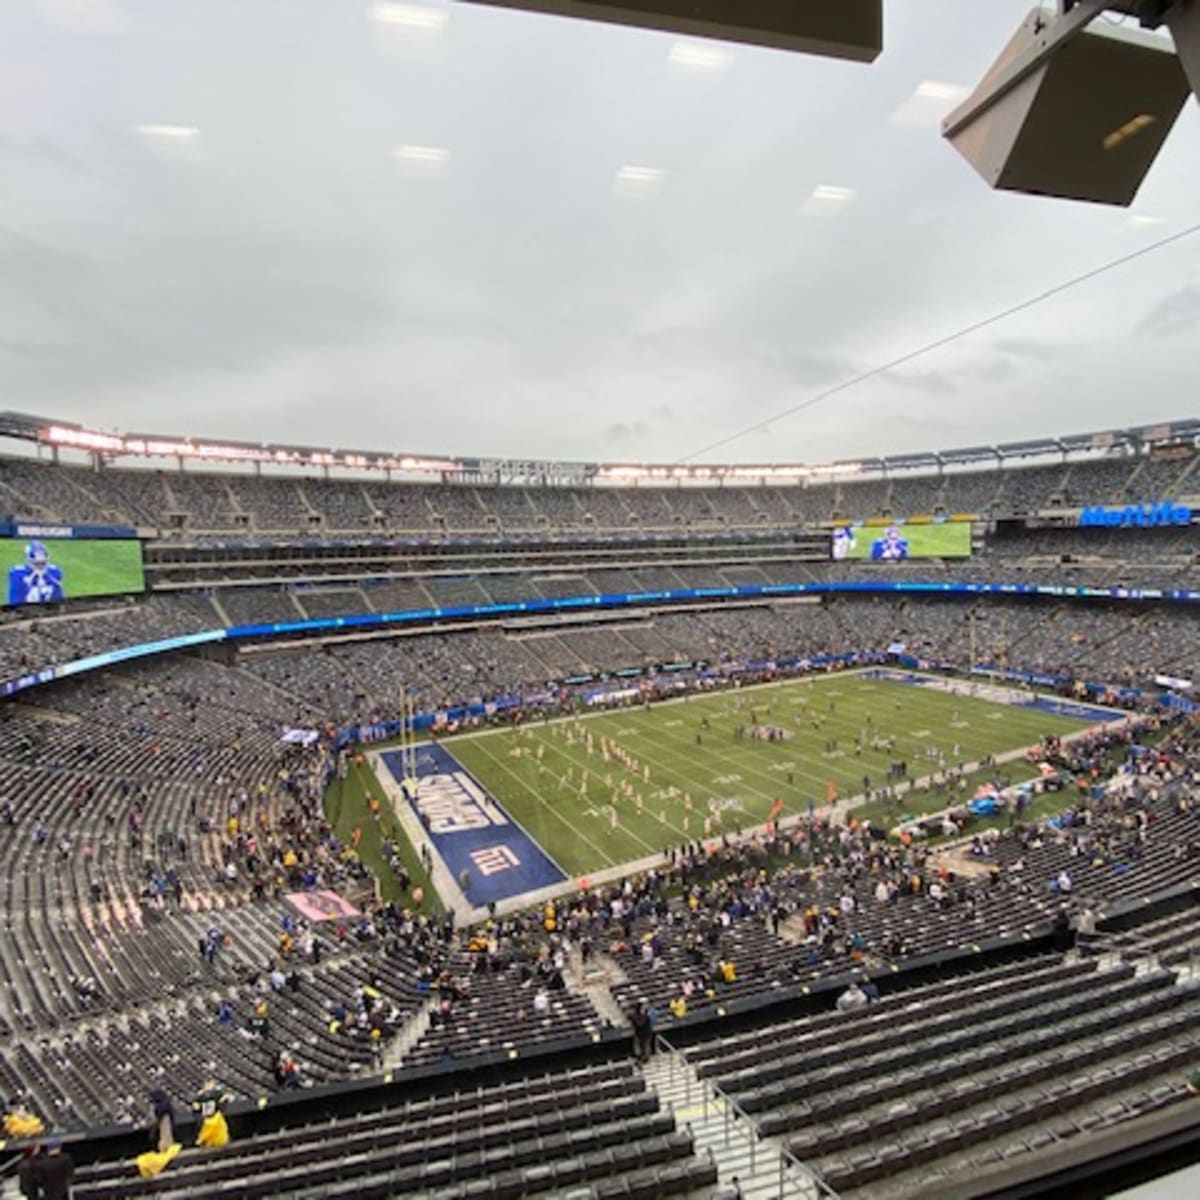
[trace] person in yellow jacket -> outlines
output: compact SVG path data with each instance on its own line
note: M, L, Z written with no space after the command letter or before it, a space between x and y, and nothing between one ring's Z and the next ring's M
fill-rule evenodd
M13 1097L6 1106L3 1119L3 1129L7 1138L28 1138L41 1136L45 1131L45 1126L42 1120L32 1112L21 1097Z
M210 1078L205 1081L204 1089L192 1102L191 1108L199 1117L201 1122L196 1142L198 1146L217 1148L227 1145L230 1139L224 1110L232 1097L219 1086L214 1079Z
M151 1134L156 1147L138 1156L136 1162L139 1175L144 1178L156 1176L166 1169L183 1148L174 1137L174 1123L175 1117L173 1105L167 1093L161 1089L155 1089L150 1095L152 1121Z

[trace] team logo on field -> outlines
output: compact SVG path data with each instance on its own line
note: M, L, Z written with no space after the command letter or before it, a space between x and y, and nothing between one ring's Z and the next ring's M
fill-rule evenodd
M480 874L486 877L520 866L520 859L507 845L499 844L494 846L475 851L470 854L471 861Z
M445 834L462 832L509 824L508 819L468 775L457 773L432 776L423 780L414 806L432 834Z

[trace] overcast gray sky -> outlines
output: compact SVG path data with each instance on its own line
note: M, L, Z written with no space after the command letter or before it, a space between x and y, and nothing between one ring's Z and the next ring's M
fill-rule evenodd
M0 392L5 406L109 428L438 452L671 461L858 372L1187 225L1200 214L1200 114L1190 101L1131 212L992 192L938 135L937 120L988 65L1029 8L1029 0L886 0L886 51L870 66L433 0L389 8L361 0L4 0L0 5ZM1139 423L1194 413L1200 309L1200 236L1167 249L725 448L720 460L820 460Z

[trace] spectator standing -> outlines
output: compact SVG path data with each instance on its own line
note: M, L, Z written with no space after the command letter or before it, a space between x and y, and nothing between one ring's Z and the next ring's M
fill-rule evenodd
M634 1047L636 1060L643 1063L653 1054L653 1040L654 1036L652 1023L648 1011L640 1001L636 1006L631 1017L631 1021L634 1037Z
M224 1111L232 1097L210 1076L205 1082L203 1089L192 1101L192 1108L201 1122L196 1145L217 1148L228 1144L230 1139Z
M61 1139L52 1138L45 1144L45 1148L22 1162L20 1173L20 1185L22 1193L30 1200L70 1200L74 1166L71 1156L63 1151Z

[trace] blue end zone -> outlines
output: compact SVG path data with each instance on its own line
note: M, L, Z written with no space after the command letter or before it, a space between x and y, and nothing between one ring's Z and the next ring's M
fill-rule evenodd
M1025 708L1095 723L1105 723L1124 719L1125 714L1101 707L1045 695L1028 696L1019 692L1014 684L1005 680L992 681L974 680L947 680L937 676L928 676L891 668L873 668L863 673L863 677L944 691L947 682L959 683L968 688L974 683L980 690L980 695L974 696L968 692L961 693L968 698L976 698L986 701L990 699L983 689L990 687L1011 693L1013 707Z
M477 907L564 882L567 876L446 749L437 745L425 745L417 751L418 798L407 800L437 852L458 881L465 869L469 874L468 899ZM385 751L380 757L398 784L405 779L399 753Z
M1040 696L1027 702L1024 707L1030 708L1071 718L1097 723L1118 721L1124 719L1124 714L1107 709L1053 697Z

